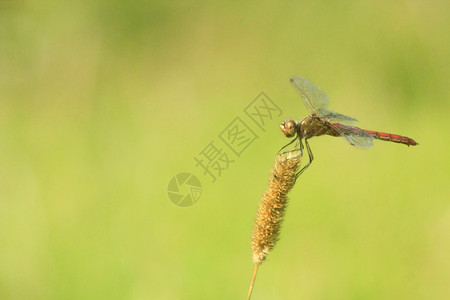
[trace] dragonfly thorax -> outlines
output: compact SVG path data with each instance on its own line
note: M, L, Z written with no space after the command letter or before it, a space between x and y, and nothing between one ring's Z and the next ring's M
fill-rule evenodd
M314 136L318 136L326 134L328 134L330 129L328 125L330 124L326 121L322 120L320 117L315 114L312 114L307 116L300 121L298 125L299 129L298 128L299 134L300 136L306 139L308 139Z

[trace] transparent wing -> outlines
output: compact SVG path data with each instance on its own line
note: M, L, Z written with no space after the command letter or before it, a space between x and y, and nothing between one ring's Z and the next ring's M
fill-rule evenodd
M338 124L331 124L334 129L343 137L345 138L348 143L359 148L367 149L373 147L373 136L368 132L362 129L355 127L346 125Z
M300 92L304 103L310 112L320 115L320 111L328 106L329 100L328 96L321 89L304 78L299 76L294 76L290 80L295 89Z
M335 122L347 124L352 124L358 121L357 119L326 109L319 109L318 113L321 118L325 119L330 122Z

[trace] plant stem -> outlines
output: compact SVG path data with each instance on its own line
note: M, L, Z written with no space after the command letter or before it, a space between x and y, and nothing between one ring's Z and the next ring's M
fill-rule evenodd
M250 300L254 284L255 281L258 268L259 265L257 264L255 264L255 266L251 281L248 293L248 298L246 299Z

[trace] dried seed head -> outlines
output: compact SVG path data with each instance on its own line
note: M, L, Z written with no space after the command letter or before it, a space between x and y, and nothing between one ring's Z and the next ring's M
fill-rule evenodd
M296 173L299 168L301 157L299 151L293 151L277 156L276 160L269 179L269 187L264 193L258 208L257 215L252 234L252 242L253 262L259 266L273 248L278 239L281 224L284 216L287 203L287 195L294 185L296 180Z

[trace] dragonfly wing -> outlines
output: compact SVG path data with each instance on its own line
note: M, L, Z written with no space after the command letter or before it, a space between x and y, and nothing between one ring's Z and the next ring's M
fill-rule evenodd
M295 89L300 92L304 103L310 112L320 115L320 111L328 106L329 100L328 96L317 86L313 84L306 79L302 77L298 76L294 76L290 80Z
M352 124L358 121L357 119L326 109L319 109L318 114L323 118L330 122L334 122L348 124Z
M359 148L370 149L373 145L373 136L368 132L362 129L355 127L346 125L338 124L332 124L332 127L344 138L345 138L348 143Z

